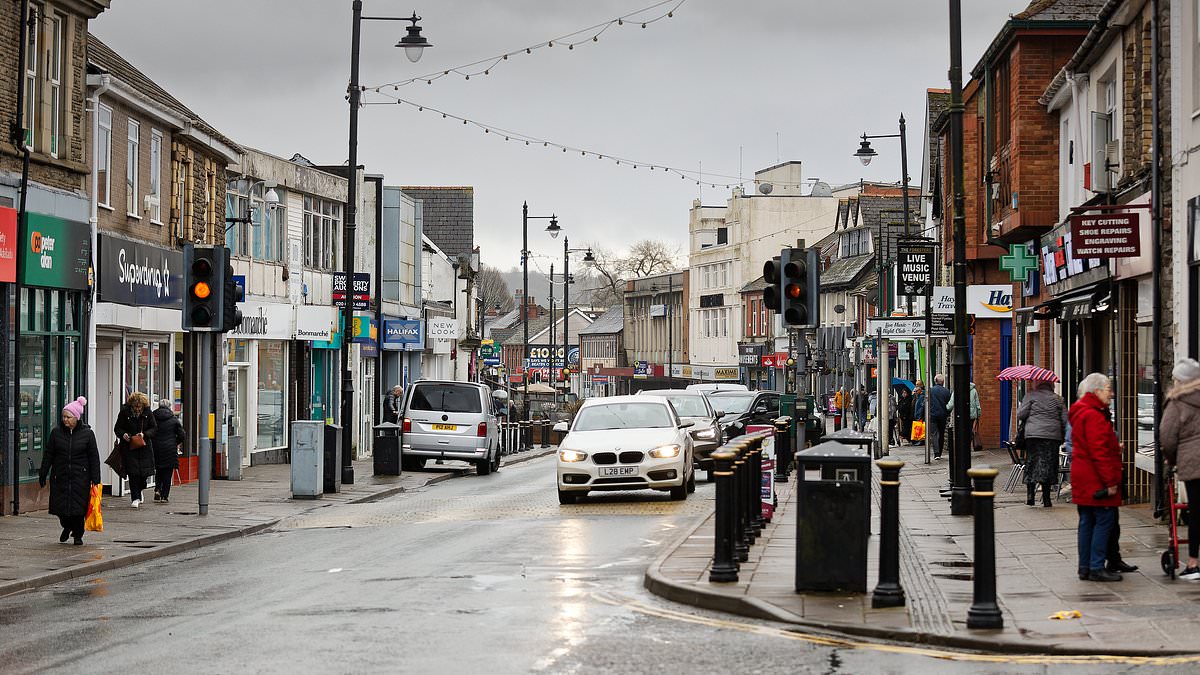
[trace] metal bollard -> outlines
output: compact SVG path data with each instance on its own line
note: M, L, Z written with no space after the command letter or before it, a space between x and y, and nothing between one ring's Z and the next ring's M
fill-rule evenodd
M736 454L733 464L734 502L734 518L735 552L736 557L739 562L748 562L749 547L753 539L748 535L747 512L745 505L746 443L740 438L732 444L732 448Z
M872 608L903 607L906 603L905 593L900 583L899 574L899 527L898 520L899 488L900 484L899 475L904 461L884 459L876 462L881 470L881 500L878 583L872 594Z
M787 481L789 476L792 451L790 433L792 418L784 416L776 419L774 423L775 429L776 471L776 481Z
M742 480L742 507L744 515L743 525L748 545L753 545L759 534L754 512L754 507L758 491L754 481L754 462L755 444L752 438L747 438L743 453Z
M550 426L548 421L544 419L540 421L542 442L541 447L546 448L550 447Z
M709 582L738 582L739 565L736 560L736 533L735 474L732 466L738 454L726 445L713 453L714 467L714 476L716 480L715 537L714 554L709 577Z
M999 470L982 466L969 469L967 474L974 482L974 489L971 493L974 504L974 540L973 601L967 616L967 627L973 629L1003 629L1003 617L996 600L995 530L994 525L994 482Z
M751 460L751 470L748 479L749 494L747 502L755 538L759 537L767 524L762 512L761 486L762 476L762 456L763 452L762 445L764 436L760 434L753 440Z

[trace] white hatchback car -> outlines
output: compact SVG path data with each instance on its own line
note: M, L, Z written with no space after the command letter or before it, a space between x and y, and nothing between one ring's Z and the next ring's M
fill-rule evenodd
M558 496L561 504L572 504L590 491L646 489L669 491L674 500L684 500L695 488L693 440L688 429L694 423L681 421L667 399L655 396L617 396L586 399L570 426L565 421L555 426L556 431L568 431L559 448L557 467Z

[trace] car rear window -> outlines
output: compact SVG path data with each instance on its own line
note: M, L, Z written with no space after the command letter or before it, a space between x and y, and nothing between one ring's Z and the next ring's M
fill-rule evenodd
M435 411L451 413L478 413L483 412L479 392L475 387L450 384L417 384L415 388L409 406L412 410Z
M573 429L575 431L590 431L633 428L664 428L674 426L667 407L662 404L641 402L643 403L620 403L597 405L582 408L577 415Z
M711 416L702 396L676 395L667 397L674 407L678 415L682 417L706 417Z
M709 399L714 408L718 408L728 413L741 414L749 409L751 404L755 397L754 392L744 393L732 393L710 394Z

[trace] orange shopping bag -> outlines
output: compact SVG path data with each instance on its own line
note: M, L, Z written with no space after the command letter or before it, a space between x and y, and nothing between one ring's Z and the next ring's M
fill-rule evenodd
M923 441L925 438L926 430L924 421L917 420L912 423L911 438L913 442Z
M91 485L90 499L85 521L85 530L99 532L103 531L103 523L101 509L102 487L99 485Z

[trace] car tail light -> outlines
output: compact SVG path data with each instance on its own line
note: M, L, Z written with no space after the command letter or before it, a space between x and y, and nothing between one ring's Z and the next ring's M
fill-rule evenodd
M482 438L487 436L487 422L480 422L477 427L477 436Z
M411 419L407 417L403 419L402 428L402 433L411 433Z

